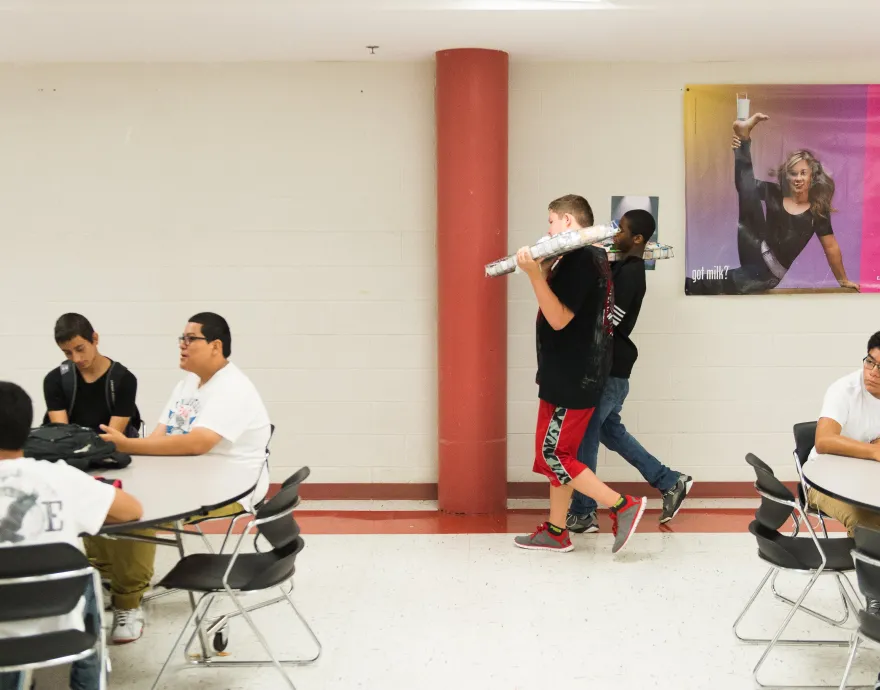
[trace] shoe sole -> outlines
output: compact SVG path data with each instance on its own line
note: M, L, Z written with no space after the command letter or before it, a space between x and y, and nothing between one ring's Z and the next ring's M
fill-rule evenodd
M140 635L139 637L128 639L112 639L112 644L115 646L127 644L132 643L140 639Z
M514 541L514 545L521 549L530 550L537 550L563 553L572 551L574 548L573 544L563 547L554 547L539 545L524 545Z
M623 549L635 532L637 527L641 520L647 505L647 501L646 497L642 497L640 504L639 511L630 528L625 540L621 543L619 547L612 547L612 553L617 553Z
M588 528L580 529L567 528L569 532L577 534L591 533L595 533L599 531L599 527L594 525L594 526Z
M660 524L665 524L675 518L678 513L691 490L695 482L692 478L690 481L686 482L684 497L678 507L675 511L671 517L663 518L660 519Z

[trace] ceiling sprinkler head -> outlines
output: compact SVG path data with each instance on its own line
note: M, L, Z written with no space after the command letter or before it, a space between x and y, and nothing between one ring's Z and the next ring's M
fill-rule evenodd
M368 45L370 46L366 46L370 51L371 54L375 54L375 50L379 48L379 46L377 45Z

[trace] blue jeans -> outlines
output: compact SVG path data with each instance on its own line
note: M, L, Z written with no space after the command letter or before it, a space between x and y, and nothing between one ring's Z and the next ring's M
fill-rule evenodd
M86 658L73 663L71 667L70 678L70 690L98 690L99 686L100 673L101 653L99 652ZM87 630L92 629L99 630L99 616L94 588L91 579L84 594L85 602L84 616ZM0 673L0 690L29 690L23 687L24 674L19 672Z
M629 379L609 377L578 450L578 460L595 473L597 468L598 451L600 442L610 450L616 452L640 472L646 481L660 492L664 492L674 487L678 479L678 473L667 467L642 447L640 443L627 431L621 420L620 413L629 391ZM570 512L579 515L586 515L598 509L595 500L574 490Z

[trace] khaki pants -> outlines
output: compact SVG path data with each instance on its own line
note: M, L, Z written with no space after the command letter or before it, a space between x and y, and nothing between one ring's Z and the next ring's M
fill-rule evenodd
M85 537L83 540L87 556L94 567L99 570L103 579L110 579L113 607L119 609L134 609L139 607L153 577L156 545L149 543L122 538L114 539L103 537ZM199 516L181 522L186 525L206 517L218 518L233 515L244 510L240 503L233 503L210 512L205 516ZM157 528L156 529L134 530L129 534L143 536L156 536Z
M846 527L848 536L853 538L856 525L860 525L875 529L880 530L880 513L853 505L828 496L811 488L808 492L808 502L813 506L842 523Z

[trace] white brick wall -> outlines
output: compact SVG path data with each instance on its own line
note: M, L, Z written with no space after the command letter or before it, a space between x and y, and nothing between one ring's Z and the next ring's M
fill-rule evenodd
M87 314L101 334L103 351L131 366L140 379L139 407L153 421L178 377L175 339L190 314L212 308L227 317L233 328L233 358L256 381L278 428L273 450L273 478L282 479L295 467L310 464L314 481L435 481L435 338L433 65L316 64L227 66L0 66L0 178L3 190L0 217L3 259L0 377L22 382L37 401L42 415L41 378L62 357L51 338L54 319L68 309Z
M510 227L511 247L534 241L546 225L546 202L565 192L583 193L591 202L598 221L609 221L611 195L659 195L662 240L676 247L677 258L657 263L657 270L648 274L648 295L635 331L640 353L623 417L628 428L662 461L701 480L748 480L754 477L743 456L751 450L777 469L783 478L794 478L792 424L816 418L825 389L832 380L858 367L869 334L880 329L876 296L826 295L688 299L683 292L685 197L683 125L683 87L688 83L743 83L876 82L880 77L880 64L774 64L625 65L550 64L514 65L511 87ZM532 336L536 305L525 280L515 276L510 293L510 426L511 435L510 479L531 480L531 441L536 405L530 375L534 360ZM612 480L636 480L640 476L617 455L600 451L600 477Z
M177 378L175 338L189 314L212 308L231 320L235 360L258 384L279 429L272 453L276 481L306 462L319 482L415 482L436 480L433 65L427 64L322 64L295 65L163 66L0 66L0 251L4 260L0 283L0 377L22 382L42 407L41 376L61 358L50 336L55 318L64 311L80 310L94 321L106 353L130 365L140 379L139 405L148 419L155 416ZM545 230L547 201L568 191L587 194L600 220L607 220L612 194L659 194L663 240L675 246L679 256L649 275L649 296L636 332L641 354L625 415L626 424L661 458L703 480L746 480L743 454L751 449L790 477L791 424L815 416L826 384L859 364L867 334L877 328L873 297L828 296L688 300L682 293L684 244L683 85L688 82L877 81L880 64L767 65L527 65L514 62L511 69L510 248L532 242ZM535 304L523 279L510 277L510 479L530 481L535 405L533 332ZM637 477L619 458L602 458L601 476L618 481Z

